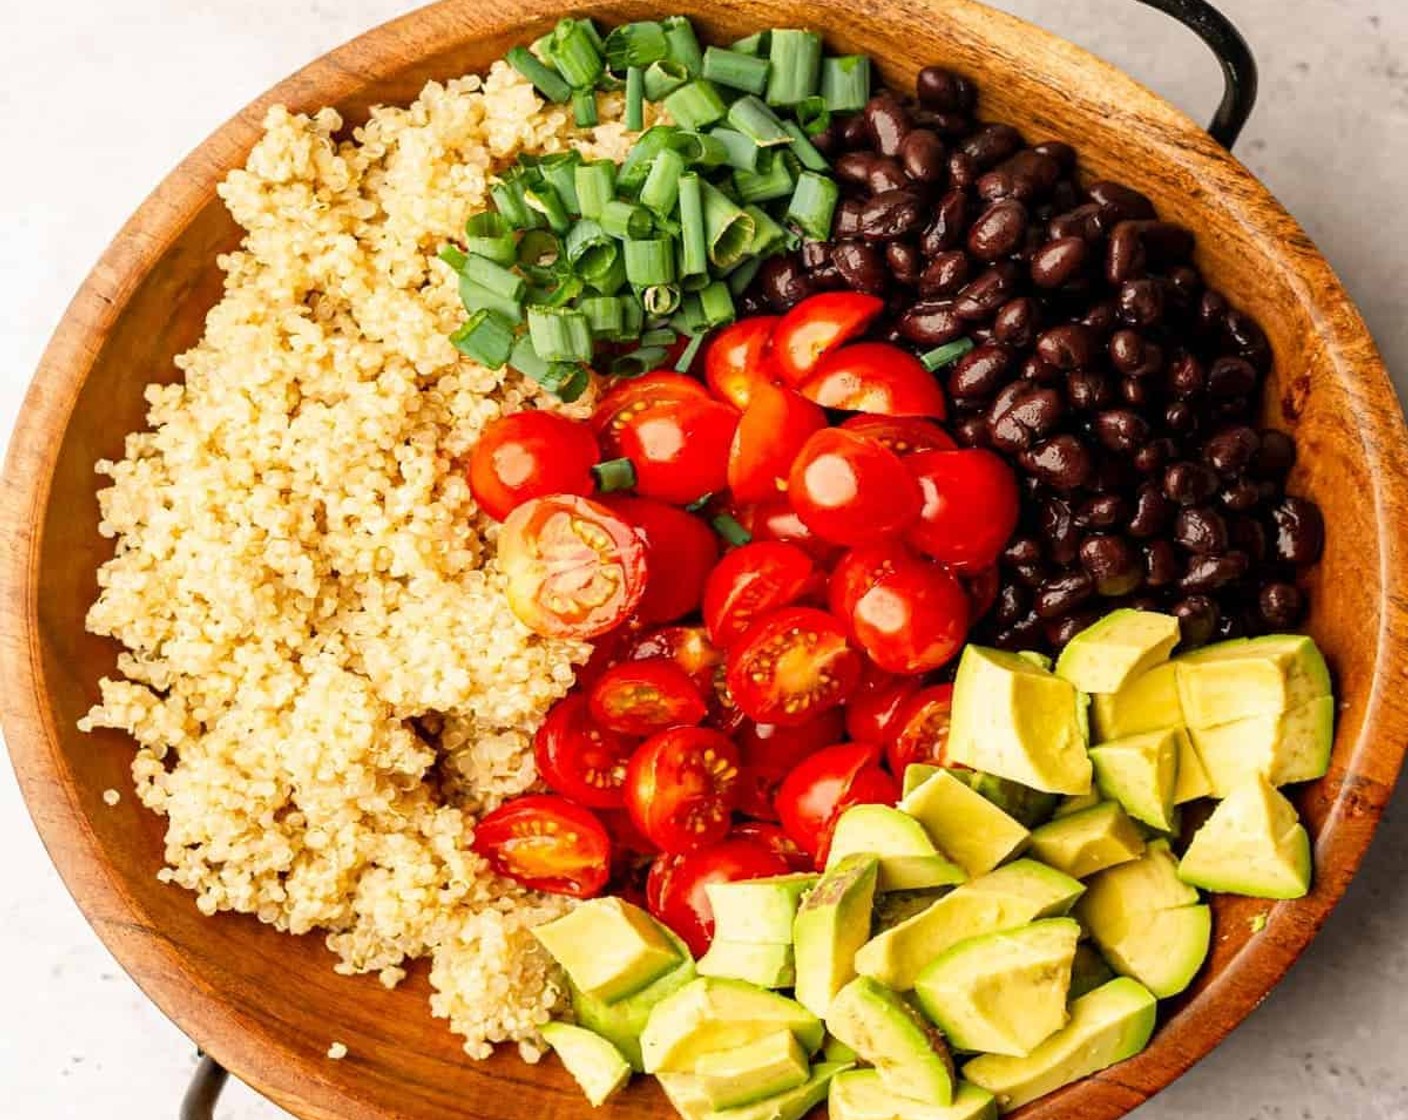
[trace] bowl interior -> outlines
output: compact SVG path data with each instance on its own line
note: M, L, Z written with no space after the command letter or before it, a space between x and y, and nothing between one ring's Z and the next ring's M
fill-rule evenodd
M101 791L127 788L131 743L113 731L84 736L74 726L94 699L96 677L112 670L116 648L83 632L83 616L96 591L95 570L112 548L97 532L95 460L120 456L124 433L144 425L143 385L175 377L171 358L194 343L221 284L214 257L236 243L237 230L212 192L215 179L244 159L268 99L306 111L331 102L356 124L373 103L409 101L426 81L483 68L510 45L537 37L562 13L546 0L448 0L361 39L292 79L209 141L167 182L114 246L81 294L49 355L12 459L15 527L38 541L11 570L25 575L26 675L9 696L11 745L36 818L67 881L110 946L151 995L224 1064L303 1118L586 1115L586 1104L555 1062L529 1068L508 1051L483 1064L467 1062L444 1024L430 1019L423 968L392 993L370 978L339 978L319 939L278 936L247 916L200 917L189 894L157 882L163 824L128 797L109 810ZM1197 231L1199 263L1211 280L1266 327L1277 357L1265 419L1295 432L1301 454L1292 489L1315 497L1332 517L1326 555L1311 583L1311 630L1328 654L1342 696L1334 768L1301 799L1318 847L1319 880L1311 898L1292 905L1218 899L1214 959L1196 989L1170 1009L1169 1024L1144 1056L1032 1107L1023 1117L1114 1117L1137 1105L1204 1053L1254 1005L1312 935L1352 874L1390 787L1402 750L1401 717L1378 685L1398 671L1389 596L1397 567L1391 515L1401 507L1402 420L1362 324L1314 248L1258 185L1187 119L1105 64L1033 27L963 0L746 5L685 0L675 5L720 40L762 27L804 23L824 29L833 47L871 53L889 80L908 85L924 63L948 64L980 82L983 116L1013 122L1031 138L1059 138L1077 145L1087 176L1116 175L1151 196L1165 215ZM574 8L610 23L658 13L631 0L603 0ZM662 1104L654 1087L641 1084L614 1103L612 1114L656 1115ZM323 1056L334 1039L350 1048L341 1063ZM1269 925L1253 937L1250 918L1270 909Z

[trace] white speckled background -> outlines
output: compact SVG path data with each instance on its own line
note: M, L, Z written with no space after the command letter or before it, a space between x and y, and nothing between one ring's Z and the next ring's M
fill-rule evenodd
M0 449L18 409L25 384L62 309L107 240L150 188L216 125L285 74L334 45L413 6L404 0L73 0L58 4L5 0L0 5L0 373ZM1262 76L1262 98L1238 151L1309 229L1358 301L1404 391L1408 391L1408 204L1408 5L1401 0L1221 0L1256 49ZM1408 1120L1408 805L1400 794L1357 882L1321 936L1278 990L1215 1054L1136 1116L1148 1120ZM20 1120L173 1118L194 1060L192 1045L136 990L91 933L54 874L24 812L8 767L0 767L0 847L6 854L0 899L0 955L12 964L0 1007L0 1114ZM1112 59L1200 118L1211 112L1219 91L1216 65L1192 36L1130 0L998 0L998 5L1044 24ZM221 1108L221 1120L269 1120L286 1114L235 1085Z

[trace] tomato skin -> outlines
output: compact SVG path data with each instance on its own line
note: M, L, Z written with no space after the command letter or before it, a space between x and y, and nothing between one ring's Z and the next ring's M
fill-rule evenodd
M708 697L713 689L715 670L723 664L724 656L710 641L703 626L665 626L642 634L633 640L624 653L624 660L639 660L662 657L672 660L687 673L702 696Z
M625 853L638 856L655 856L658 852L658 848L642 834L631 819L629 813L623 808L597 810L598 815L610 838L614 852Z
M878 443L839 428L827 428L812 435L793 463L789 479L789 500L802 521L818 535L837 544L856 545L903 532L918 519L922 503L920 486L897 455Z
M754 541L784 541L800 548L811 556L819 565L828 566L840 555L841 547L816 535L801 519L784 496L766 502L741 506L734 512L737 519L752 536Z
M812 607L787 607L762 617L740 637L729 651L726 679L730 693L743 714L762 724L799 725L844 702L859 680L862 659L849 644L839 623L830 614Z
M788 873L791 869L787 859L762 842L746 837L731 837L709 847L678 857L658 857L647 879L647 899L650 912L677 934L697 957L706 952L713 938L714 924L712 908L705 889L706 884L769 877ZM656 867L663 860L669 860L657 876Z
M851 550L842 560L832 576L831 595L832 610L844 620L854 641L880 668L897 674L914 675L933 670L948 662L960 650L967 633L971 605L962 583L946 569L916 556L901 544L885 543Z
M715 396L741 410L747 409L758 384L772 384L776 378L770 348L772 332L780 316L753 316L735 322L717 332L707 346L704 357L705 380Z
M796 845L777 824L759 820L745 820L737 824L729 838L746 839L760 843L784 860L791 872L807 872L813 869L812 859Z
M847 418L839 427L880 443L902 458L922 451L954 449L958 446L951 436L936 424L928 420L910 416L887 416L863 413Z
M893 778L883 772L878 765L881 747L866 743L847 743L824 748L800 762L780 785L776 802L783 829L820 867L824 862L836 820L843 811L856 803L893 803L899 800L899 790Z
M841 740L845 730L841 710L832 708L800 726L784 726L746 722L735 737L741 758L738 810L748 816L770 821L777 819L774 801L778 786L797 763L818 749Z
M717 843L728 831L737 794L739 755L734 743L718 731L697 727L676 727L658 733L642 743L631 758L624 787L626 807L639 830L665 853L681 854Z
M826 354L801 388L802 396L826 408L881 415L945 419L947 412L945 398L935 379L911 353L889 343L870 341L850 343Z
M951 715L953 688L952 684L940 684L921 689L910 697L892 724L891 733L886 743L886 756L892 773L901 778L907 765L919 763L944 767L948 765L946 751Z
M714 645L725 648L737 639L762 615L795 601L804 591L816 570L812 560L803 550L791 544L767 541L747 544L731 551L711 571L705 586L703 613L706 628Z
M686 400L709 399L708 391L702 383L693 377L670 370L657 370L638 377L622 380L608 391L597 404L590 419L590 425L605 458L616 458L622 455L620 436L630 419L651 407Z
M621 662L607 670L589 692L589 706L592 718L600 726L621 735L643 738L670 727L695 725L702 721L706 713L704 701L690 676L673 661L665 658Z
M648 582L637 612L642 623L648 624L674 621L695 611L700 605L705 580L720 555L717 535L698 517L665 503L638 497L612 495L601 499L602 503L635 527L645 540L647 570L662 574Z
M916 678L894 674L879 668L873 662L868 664L860 683L848 701L845 710L845 725L848 738L863 742L888 742L899 714L912 696L919 691L921 684Z
M628 761L636 744L621 734L601 726L590 716L586 696L579 692L573 692L559 700L548 713L534 738L534 754L539 775L553 791L579 804L596 809L619 809L624 802L622 789Z
M599 819L588 809L554 795L529 795L509 801L482 817L475 826L474 850L488 861L498 873L530 888L580 898L592 897L602 890L610 876L610 839Z
M805 298L788 311L775 326L772 337L773 355L782 378L792 385L801 384L816 368L826 354L863 333L884 309L884 301L877 297L854 292L835 291L821 293Z
M1019 494L1014 473L999 456L982 448L926 452L908 457L904 462L919 484L923 497L920 515L908 532L909 542L921 552L941 562L971 571L993 565L1015 528L1018 520Z
M681 506L725 488L730 449L740 416L732 407L708 398L676 401L650 407L631 415L620 429L619 442L622 455L632 461L636 474L636 493Z
M776 497L784 491L793 461L811 435L828 425L822 409L790 389L763 384L755 387L749 405L740 418L730 449L727 471L728 485L736 500L743 502L762 501Z
M970 600L970 623L974 624L985 616L995 603L1000 590L1000 574L998 568L994 565L970 573L965 572L962 579Z
M487 426L471 453L468 472L471 491L478 506L491 517L501 522L518 506L531 499L559 493L589 496L596 488L590 468L598 462L598 452L590 427L555 413L534 409L503 416Z
M505 521L498 537L498 559L507 579L506 596L516 616L534 632L545 637L587 639L603 634L620 624L636 609L646 590L647 574L644 544L637 530L606 507L590 499L566 495L533 499L517 507Z

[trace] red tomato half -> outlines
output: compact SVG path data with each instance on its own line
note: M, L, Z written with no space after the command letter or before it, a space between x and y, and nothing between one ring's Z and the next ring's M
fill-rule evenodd
M588 639L604 633L623 621L638 605L645 592L647 574L644 545L636 529L598 502L575 496L560 495L534 499L516 508L504 523L498 538L498 559L507 579L506 596L516 616L535 633L548 637Z
M692 399L709 399L708 391L701 382L690 376L668 370L659 370L617 383L596 405L589 423L606 458L622 456L619 439L624 427L631 418L652 407Z
M746 722L735 737L741 757L739 811L749 816L769 820L777 820L774 802L777 789L782 781L801 760L822 747L840 741L844 736L844 722L840 710L833 708L806 723L790 727Z
M742 410L747 408L757 385L773 383L776 377L769 346L773 329L780 318L776 316L755 316L740 320L718 331L708 344L704 359L705 378L714 395Z
M856 545L902 532L918 518L922 503L919 485L898 456L878 443L839 428L828 428L814 434L806 443L793 464L789 480L789 500L802 521L819 536L839 544Z
M947 767L946 748L950 729L953 687L950 683L922 689L911 697L894 722L892 735L887 743L886 752L891 770L897 777L902 777L906 766L919 763Z
M674 506L644 498L613 495L600 499L602 503L636 527L645 540L647 570L658 575L649 581L637 612L640 619L645 624L673 621L695 611L700 605L705 580L719 557L718 537L703 520Z
M821 565L828 565L839 555L840 547L819 537L805 525L784 496L767 502L741 506L734 514L755 541L785 541L802 549Z
M556 796L532 795L509 801L482 817L475 828L473 848L490 863L496 872L533 889L576 897L592 897L604 887L610 875L610 839L599 819L588 809Z
M737 794L739 755L733 743L719 732L704 728L688 727L665 730L645 741L633 755L628 768L625 787L625 804L639 830L665 853L680 854L713 844L726 835Z
M912 677L892 674L869 663L857 687L845 706L845 724L848 737L860 742L888 742L898 716L911 697L920 690L920 682Z
M729 838L746 839L760 843L787 862L790 872L805 872L813 870L813 861L778 825L767 821L748 820L737 823Z
M975 623L985 616L995 603L1000 590L1001 580L997 566L989 566L974 572L963 574L963 582L968 593L971 605L970 617L971 623Z
M513 509L531 499L554 494L590 495L596 488L590 468L599 461L596 443L589 426L560 415L540 410L529 410L502 417L486 427L470 456L469 481L474 500L488 515L501 522Z
M574 692L559 700L549 712L534 738L534 753L538 771L544 782L556 792L580 804L599 809L619 808L623 803L622 789L628 761L635 747L634 742L611 730L604 728L591 718L585 694Z
M726 554L709 575L704 592L703 616L710 637L717 646L726 647L739 637L762 615L793 602L801 596L815 570L812 559L797 546L780 542L764 541L744 545Z
M697 957L706 952L712 940L714 924L713 913L705 888L707 884L769 877L789 873L792 869L787 859L759 840L743 837L730 839L680 857L658 856L647 880L647 899L651 913L677 934Z
M1013 471L998 455L983 449L926 452L909 457L904 463L917 480L924 496L919 518L909 530L908 539L920 551L944 563L973 570L993 564L1017 525L1019 494Z
M636 638L625 651L625 660L639 660L662 657L672 660L687 673L701 694L707 697L712 690L715 672L723 663L723 653L711 643L703 627L697 626L668 626L645 633Z
M935 669L949 661L961 648L969 624L970 602L962 583L945 568L916 556L901 544L886 543L851 550L832 573L831 608L845 622L854 640L880 668L897 674L916 675Z
M852 343L831 351L819 363L813 373L801 387L801 393L809 400L826 408L882 415L943 419L946 415L946 402L936 380L912 354L889 343L869 341Z
M728 464L728 485L736 500L743 502L763 501L775 497L785 490L793 461L810 436L828 425L821 408L789 389L765 384L755 387L751 402L740 419L732 442Z
M880 747L871 744L851 743L827 747L804 759L781 784L776 802L782 825L788 836L813 857L818 867L824 863L836 820L844 810L856 804L869 803L894 804L899 798L899 789L894 779L879 768Z
M670 727L696 725L704 719L706 712L704 701L690 676L673 661L665 658L621 662L605 671L590 690L589 703L592 718L601 726L622 735L645 737Z
M807 607L788 607L761 618L731 648L727 664L727 687L741 712L759 723L794 725L803 723L844 702L859 679L862 659L850 646L838 621L824 611Z
M809 377L826 354L863 333L884 309L884 301L878 297L847 291L823 292L803 299L783 316L774 329L772 338L773 354L782 378L794 385L799 385Z
M935 423L916 417L859 414L846 419L840 426L879 443L902 457L924 451L953 449L958 446L952 437Z
M623 808L598 810L598 814L610 838L614 852L642 856L654 856L659 850L640 831Z
M639 494L679 505L689 504L703 496L726 487L730 449L740 416L731 406L706 398L675 401L651 407L627 416L618 434L622 456L629 458L636 472L636 489Z

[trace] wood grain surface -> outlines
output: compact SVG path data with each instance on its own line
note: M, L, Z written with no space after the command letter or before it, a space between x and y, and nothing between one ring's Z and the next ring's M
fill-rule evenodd
M98 536L93 461L120 455L124 433L143 426L142 385L175 376L171 358L195 342L222 283L214 255L235 245L238 231L215 197L215 182L246 158L268 104L309 111L330 103L355 124L372 104L410 101L425 82L483 68L512 44L531 41L566 12L549 0L447 0L372 32L297 73L214 134L157 189L105 253L71 306L43 359L11 446L0 507L0 703L13 762L36 824L67 885L104 941L147 993L196 1041L238 1076L305 1120L442 1120L451 1116L545 1120L589 1115L587 1104L554 1061L532 1068L507 1051L486 1063L468 1062L444 1024L429 1017L423 966L395 993L370 978L339 978L319 938L288 938L244 916L200 917L188 892L157 883L163 823L126 796L115 809L102 804L102 790L128 787L131 743L112 731L86 736L76 730L117 650L83 631L83 614L96 593L95 571L112 547ZM707 0L673 0L711 36L728 39L760 27L807 24L826 31L833 47L875 55L887 80L908 85L921 65L942 62L980 82L984 117L1016 123L1030 139L1061 138L1078 146L1086 174L1111 174L1149 194L1165 215L1195 229L1202 270L1267 328L1277 359L1265 420L1294 432L1301 453L1291 489L1314 496L1328 517L1328 548L1313 581L1310 629L1327 653L1341 699L1332 771L1300 798L1316 843L1317 882L1310 897L1288 904L1218 898L1213 960L1195 989L1167 1008L1165 1025L1144 1055L1022 1110L1023 1120L1111 1120L1140 1104L1208 1051L1264 997L1317 931L1357 868L1394 784L1408 739L1408 534L1408 444L1398 404L1369 335L1326 261L1274 199L1190 120L1119 71L1039 29L966 0L754 0L745 6ZM624 1118L661 1115L665 1106L654 1085L642 1081L599 1115ZM599 0L572 6L609 24L662 12L635 0ZM340 1063L324 1057L334 1037L350 1048ZM1269 909L1267 926L1253 936L1250 918Z

